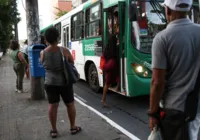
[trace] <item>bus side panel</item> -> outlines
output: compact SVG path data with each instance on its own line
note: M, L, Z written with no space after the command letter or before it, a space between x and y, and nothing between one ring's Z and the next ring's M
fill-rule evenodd
M151 79L149 78L142 78L136 75L127 75L128 79L129 87L129 96L134 97L136 96L147 95L150 93L150 83Z
M83 45L81 39L80 41L76 41L72 42L71 43L72 48L71 46L71 52L74 59L75 65L80 75L80 78L85 80L86 79L85 76L84 70L85 58L83 54Z
M83 40L83 54L85 57L85 64L89 61L95 64L97 72L98 72L98 78L100 87L104 86L103 85L103 77L101 73L103 72L99 69L100 59L100 57L95 50L95 48L100 47L98 48L102 48L97 45L96 41L100 41L103 39L100 37L93 37L95 38L90 38ZM87 72L88 71L84 72L87 73Z
M99 82L100 87L103 87L103 71L99 68L100 62L100 57L96 56L85 56L86 64L88 60L89 61L90 61L95 64L97 70Z

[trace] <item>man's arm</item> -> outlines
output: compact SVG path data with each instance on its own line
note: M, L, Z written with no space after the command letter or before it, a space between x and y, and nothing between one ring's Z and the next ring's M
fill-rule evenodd
M159 102L163 94L165 85L165 77L166 71L162 69L158 69L154 68L153 71L152 79L151 83L150 98L150 113L154 113L158 112L159 108Z
M149 112L151 117L150 116L149 122L149 126L151 130L158 124L158 122L157 118L154 117L154 113L157 113L159 109L159 103L164 91L165 85L165 80L167 65L167 47L165 42L161 35L157 34L153 41L152 48L152 66L153 70L152 77L150 95L150 108Z
M164 91L165 83L165 76L166 70L162 69L158 69L154 68L153 71L152 79L151 83L150 104L150 108L149 113L152 114L157 113L159 109L159 103ZM158 122L157 118L154 117L150 117L149 122L149 126L152 131L153 129L158 123Z

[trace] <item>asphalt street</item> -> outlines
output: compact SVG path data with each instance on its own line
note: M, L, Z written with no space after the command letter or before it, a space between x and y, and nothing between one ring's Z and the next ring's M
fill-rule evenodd
M110 108L104 108L101 104L101 99L102 91L98 93L93 92L89 87L89 85L84 81L80 81L74 85L74 88L75 96L87 104L106 116L113 121L141 140L147 140L148 137L150 133L150 131L148 127L148 117L147 113L149 105L149 96L135 97L130 98L113 92L109 90L107 97L107 101L110 106ZM200 140L200 133L198 139L199 140Z
M137 137L142 140L147 140L147 138L150 132L148 126L148 118L147 113L149 102L149 96L135 97L133 98L125 97L119 94L110 91L108 92L107 101L110 106L110 108L104 108L101 104L101 100L102 90L100 93L96 93L91 90L86 82L82 81L81 81L74 85L74 91L77 97L88 105L94 108L109 118L128 131Z

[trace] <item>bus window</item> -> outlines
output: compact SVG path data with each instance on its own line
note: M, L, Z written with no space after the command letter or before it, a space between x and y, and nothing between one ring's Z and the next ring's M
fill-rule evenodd
M84 33L84 28L83 24L84 25L83 19L84 15L83 17L83 12L81 12L77 14L72 17L71 22L71 39L72 41L77 40L81 40L84 36L83 37Z
M101 18L100 11L101 13L100 8L100 4L98 4L94 6L87 10L86 11L86 36L87 38L92 37L100 36L101 34L101 29L100 20Z
M57 42L61 43L61 23L59 23L55 25L55 28L58 30L59 34L59 41Z
M66 43L68 49L69 47L69 26L67 26L66 31Z
M63 46L69 48L69 25L68 25L64 27L63 30L63 37L64 43L63 44L65 45Z
M132 43L136 48L138 50L144 53L151 53L151 48L153 40L153 39L157 33L165 28L167 23L164 13L160 7L161 7L159 2L155 1L156 2L144 2L136 1L137 3L137 8L138 14L137 21L133 21L132 24L131 30L132 32L131 37Z
M63 35L64 43L64 47L68 47L66 45L66 28L64 28L63 31Z

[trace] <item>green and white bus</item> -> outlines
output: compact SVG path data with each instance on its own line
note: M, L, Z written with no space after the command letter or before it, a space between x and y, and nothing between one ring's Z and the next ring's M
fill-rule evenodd
M194 0L193 2L193 6L190 14L190 19L195 23L196 23L200 24L200 8L199 1L198 0Z
M104 84L104 72L99 68L100 62L100 57L104 49L108 42L108 37L114 33L114 12L118 12L119 34L118 33L119 43L119 51L120 65L119 69L120 75L120 91L115 91L123 95L131 97L150 94L150 83L152 74L151 63L151 48L153 39L156 34L164 28L166 27L166 19L164 15L164 8L159 4L164 1L154 0L88 0L87 2L74 9L53 22L49 27L54 26L60 31L60 45L69 48L75 61L75 66L80 74L80 78L88 82L93 91L98 91ZM46 31L46 28L41 31Z

